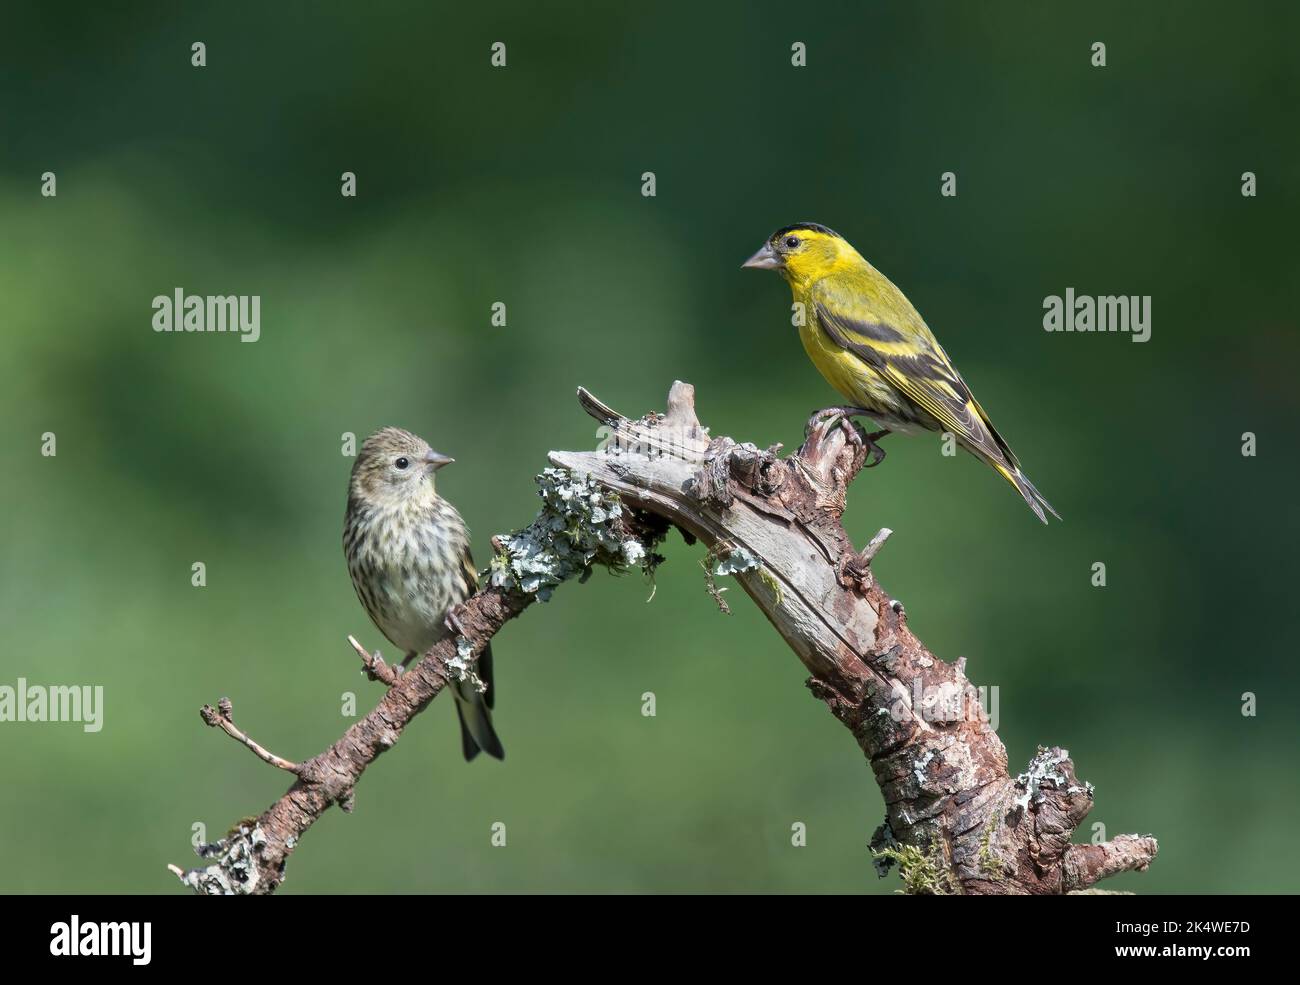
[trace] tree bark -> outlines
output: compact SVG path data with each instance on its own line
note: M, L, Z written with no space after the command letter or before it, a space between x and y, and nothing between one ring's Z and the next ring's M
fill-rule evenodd
M433 648L411 671L399 677L358 648L367 671L392 685L377 707L328 750L300 765L275 757L234 727L229 702L203 716L251 748L263 760L295 773L298 779L279 802L199 853L215 861L201 869L174 872L197 892L272 892L282 882L286 859L310 824L334 803L350 810L354 786L366 766L394 743L407 723L455 676L472 672L472 663L501 625L563 581L596 565L654 567L654 546L670 524L706 546L709 577L732 574L809 671L808 688L852 734L875 773L887 812L871 843L879 873L897 864L907 892L943 894L1058 894L1084 889L1117 872L1145 869L1158 851L1155 838L1123 834L1101 845L1073 845L1070 838L1093 804L1093 787L1078 781L1066 750L1041 747L1023 772L1010 776L1004 747L984 714L979 693L965 676L964 659L950 665L932 655L907 627L905 609L875 581L870 562L890 534L884 529L861 552L854 551L841 523L848 486L867 458L856 426L832 419L813 428L801 449L787 457L724 437L711 439L696 418L693 387L678 381L670 392L667 412L629 421L580 389L580 404L602 424L602 445L596 452L551 452L554 469L541 476L543 509L532 526L496 540L491 582L453 614L454 635Z

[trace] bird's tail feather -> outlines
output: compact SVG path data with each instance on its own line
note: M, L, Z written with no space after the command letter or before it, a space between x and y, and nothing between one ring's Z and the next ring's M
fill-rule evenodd
M1062 518L1042 495L1024 473L1017 467L994 461L993 466L1019 492L1036 515L1044 524L1049 523L1043 509L1052 514L1058 521Z
M465 760L471 762L481 750L500 760L504 758L504 749L491 721L490 713L481 694L476 694L471 698L463 697L458 690L455 703L461 728L462 747Z
M490 712L495 700L495 688L492 650L489 644L476 663L475 671L487 689L480 692L470 680L455 682L452 689L461 730L463 755L466 761L472 761L481 750L500 760L504 759L504 749L494 729Z
M456 702L457 711L461 734L463 755L466 762L471 762L480 753L480 748L470 733L466 725L464 714L461 710L460 703Z

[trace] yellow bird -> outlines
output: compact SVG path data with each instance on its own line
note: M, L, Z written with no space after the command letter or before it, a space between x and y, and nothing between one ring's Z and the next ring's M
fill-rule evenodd
M799 333L807 354L826 380L853 405L820 411L810 423L832 416L867 415L885 428L864 437L875 466L885 455L876 442L894 430L906 433L918 429L951 433L964 448L992 467L1015 487L1042 522L1048 522L1044 510L1061 519L1021 470L1017 460L919 314L901 291L834 231L817 223L800 223L778 230L742 267L778 270L790 285L795 302L803 307Z

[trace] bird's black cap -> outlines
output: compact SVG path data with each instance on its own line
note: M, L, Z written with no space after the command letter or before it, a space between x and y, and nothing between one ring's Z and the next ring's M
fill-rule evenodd
M842 238L840 235L828 227L815 222L800 222L781 228L772 234L773 239L781 237L787 234L801 230L808 230L822 234Z

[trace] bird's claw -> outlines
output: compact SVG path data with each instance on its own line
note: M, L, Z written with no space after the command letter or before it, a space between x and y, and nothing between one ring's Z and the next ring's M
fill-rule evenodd
M810 437L815 430L823 427L828 430L840 423L852 424L849 419L854 416L864 415L868 413L865 409L851 406L833 406L816 411L808 420L805 427L805 438Z
M885 450L877 442L881 438L891 433L889 429L883 429L876 432L862 435L863 443L869 453L871 460L864 464L865 468L875 467L885 459Z
M369 661L363 665L363 672L370 681L382 681L382 673L386 666L381 653L378 649L369 654Z

